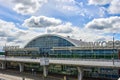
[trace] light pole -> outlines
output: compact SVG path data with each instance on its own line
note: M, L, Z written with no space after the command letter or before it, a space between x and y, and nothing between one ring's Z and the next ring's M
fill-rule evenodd
M113 59L112 57L113 61L113 66L114 64L114 55L115 57L114 53L115 55L114 51L115 47L114 42L114 37L115 33L113 33Z

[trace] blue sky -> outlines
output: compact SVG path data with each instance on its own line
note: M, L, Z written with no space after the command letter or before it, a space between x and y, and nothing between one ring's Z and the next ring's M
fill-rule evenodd
M64 36L70 36L73 38L78 39L82 39L85 41L89 41L108 40L112 40L113 35L111 34L115 33L115 39L118 40L120 39L120 7L120 0L7 0L7 2L4 0L0 0L0 40L0 45L1 47L5 45L5 44L10 45L19 45L23 46L23 44L25 44L33 38L39 35L46 34L56 34Z

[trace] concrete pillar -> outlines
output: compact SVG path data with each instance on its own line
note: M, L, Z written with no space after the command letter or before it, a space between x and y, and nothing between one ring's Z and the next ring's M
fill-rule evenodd
M2 69L6 69L6 62L1 62L1 67Z
M19 68L20 72L23 72L24 70L24 64L23 63L19 63Z
M78 67L77 66L78 72L78 80L82 80L83 76L83 73L82 68Z
M64 80L67 80L66 76L64 76Z
M43 66L43 73L44 77L47 77L48 73L48 71L47 66Z

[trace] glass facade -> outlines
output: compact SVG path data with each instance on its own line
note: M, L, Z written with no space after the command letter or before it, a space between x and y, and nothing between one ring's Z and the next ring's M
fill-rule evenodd
M33 40L26 45L25 47L38 47L42 49L47 48L45 49L50 49L54 47L62 46L66 47L64 46L74 46L74 45L65 39L61 38L62 37L47 35L49 36L45 36L39 37L38 38Z
M113 49L85 49L83 50L54 50L54 55L56 55L56 57L63 58L76 58L89 59L112 59L114 56L114 59L118 59L118 51L120 50L114 49L114 51L113 53Z
M53 54L53 51L51 49L54 47L59 47L57 46L61 47L70 46L74 46L74 45L65 39L61 38L62 37L48 35L47 36L43 36L39 37L38 38L33 40L26 45L25 48L34 47L38 47L40 52L40 55L45 54L46 55L47 53L47 57L48 56Z

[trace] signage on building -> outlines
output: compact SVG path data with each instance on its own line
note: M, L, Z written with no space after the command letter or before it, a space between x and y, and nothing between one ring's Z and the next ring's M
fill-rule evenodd
M4 46L3 49L5 51L11 50L15 50L21 48L18 46Z
M49 59L47 58L41 58L40 61L40 65L42 66L49 65Z
M3 50L6 51L39 51L39 48L37 47L25 48L21 48L18 46L7 46L3 47Z
M84 47L120 47L120 41L113 41L115 42L111 41L102 41L98 42L81 42L81 45L79 46Z

